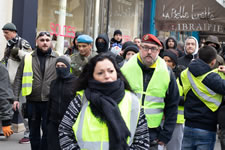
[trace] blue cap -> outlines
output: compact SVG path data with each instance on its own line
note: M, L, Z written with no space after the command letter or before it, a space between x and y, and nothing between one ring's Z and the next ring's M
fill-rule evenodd
M77 42L80 43L92 43L93 42L93 38L88 35L80 35L79 37L78 35Z

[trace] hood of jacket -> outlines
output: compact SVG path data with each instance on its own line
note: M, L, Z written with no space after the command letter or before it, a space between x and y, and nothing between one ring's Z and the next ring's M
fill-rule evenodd
M192 36L190 36L185 40L184 49L185 55L187 55L186 48L186 43L188 39L194 39L196 44L195 52L191 54L193 55L193 56L197 54L198 52L199 46L198 42L196 38Z
M95 41L95 43L97 50L98 51L100 47L99 48L98 42L97 42L99 38L103 39L105 42L104 49L105 51L103 52L107 52L109 48L109 39L107 35L108 34L102 34L98 35L98 36Z
M190 72L196 77L200 76L210 71L211 71L211 69L209 65L202 60L198 58L198 59L193 60L189 65L189 67L188 67Z
M172 36L168 38L165 42L166 49L169 49L168 44L168 42L171 38L174 42L174 46L173 49L176 49L177 47L177 42L175 37L173 36Z

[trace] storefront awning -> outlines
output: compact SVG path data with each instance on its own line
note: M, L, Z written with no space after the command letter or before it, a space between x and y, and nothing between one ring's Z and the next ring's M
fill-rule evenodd
M208 32L215 33L225 34L225 8L221 5L215 0L157 0L156 7L155 25L157 30L166 31L204 31Z

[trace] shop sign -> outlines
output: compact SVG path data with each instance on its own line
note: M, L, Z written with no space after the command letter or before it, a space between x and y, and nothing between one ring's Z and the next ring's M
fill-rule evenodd
M50 22L51 35L61 36L65 37L74 38L75 36L75 27L68 26L66 25L62 25L51 23Z
M209 0L172 0L157 0L156 9L155 23L156 27L157 30L168 31L207 31L219 33L225 33L225 8L215 1Z

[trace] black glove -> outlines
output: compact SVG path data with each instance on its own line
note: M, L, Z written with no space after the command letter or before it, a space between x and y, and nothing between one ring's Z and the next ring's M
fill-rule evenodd
M14 48L12 49L11 50L11 54L14 58L15 57L18 55L19 48Z

